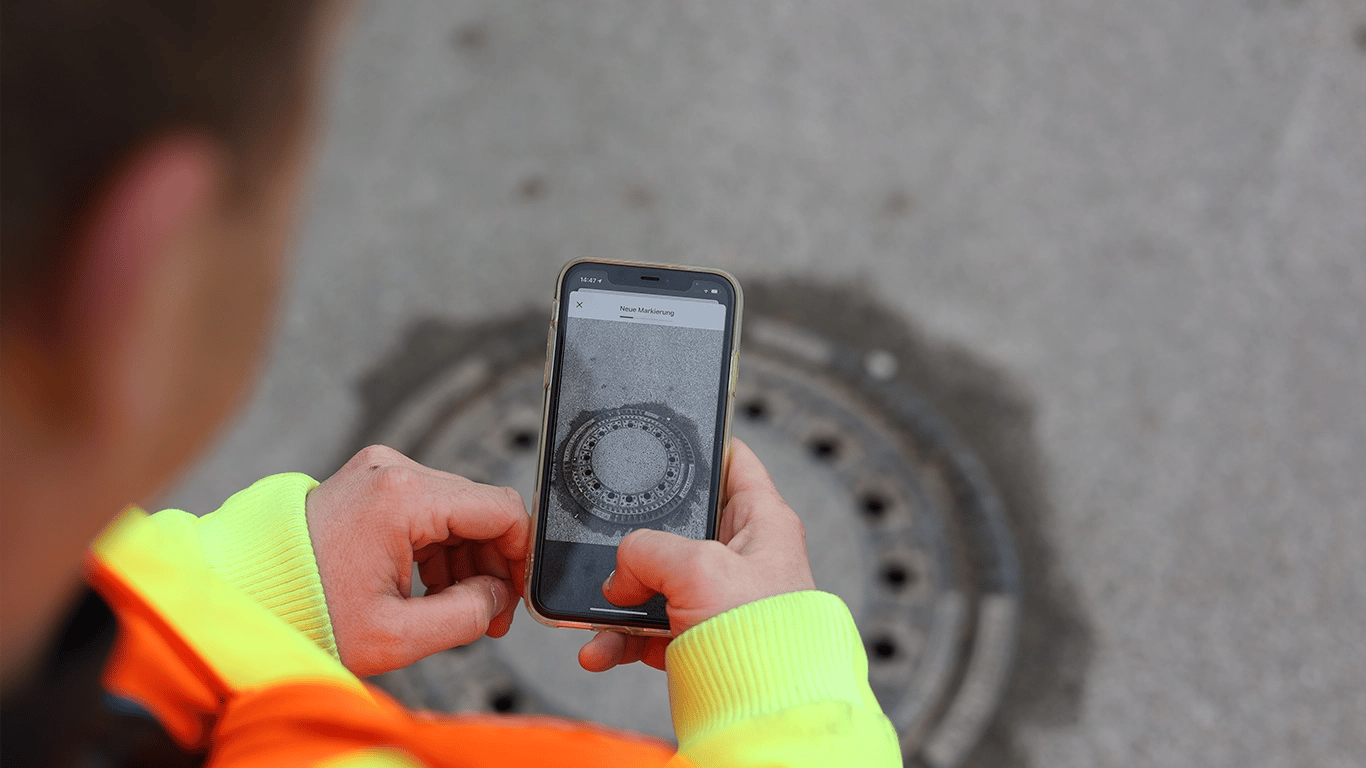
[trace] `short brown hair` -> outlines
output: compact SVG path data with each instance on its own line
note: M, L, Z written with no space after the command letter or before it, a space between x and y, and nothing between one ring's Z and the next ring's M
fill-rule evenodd
M307 98L309 57L322 2L315 0L5 0L0 21L0 108L3 120L0 136L0 269L0 293L6 300L27 294L38 282L52 277L62 266L47 262L102 179L143 142L172 130L201 130L222 141L240 170L232 180L240 187L277 143L268 138Z

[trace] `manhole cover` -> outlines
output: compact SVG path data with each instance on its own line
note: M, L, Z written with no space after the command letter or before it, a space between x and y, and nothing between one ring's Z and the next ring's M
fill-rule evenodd
M589 413L582 413L570 423L569 434L555 450L561 457L562 475L553 479L554 488L574 500L563 507L574 510L584 523L609 524L623 532L662 520L681 508L693 490L698 473L698 456L694 448L696 427L662 404L641 404Z
M1001 505L980 463L940 417L898 375L898 349L856 345L821 333L816 311L807 323L752 301L745 320L735 430L764 459L785 497L804 520L816 583L849 603L867 646L872 688L900 734L908 765L957 766L974 746L995 711L1008 677L1018 634L1020 587L1018 563ZM536 314L478 327L429 322L415 328L405 348L364 385L368 418L356 445L382 442L428 465L486 482L513 486L530 500L541 406L545 316ZM439 654L375 680L408 705L451 711L544 712L672 737L664 675L637 664L596 676L578 669L575 652L588 633L548 629L522 614L507 637ZM559 491L587 501L601 530L664 521L683 502L698 471L688 426L657 405L641 404L581 416L559 450L572 470L559 480ZM620 455L637 455L645 460L623 464Z

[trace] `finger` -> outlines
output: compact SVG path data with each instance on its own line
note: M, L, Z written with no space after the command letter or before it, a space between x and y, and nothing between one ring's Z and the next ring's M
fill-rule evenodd
M632 664L640 661L648 640L648 638L639 636L630 635L626 637L626 646L618 665Z
M478 484L457 476L409 466L387 466L373 472L375 491L387 505L402 504L403 514L410 522L410 538L415 549L453 537L483 541L494 541L508 558L517 559L525 556L530 519L520 497L514 489Z
M634 663L641 660L642 655L646 650L648 638L623 634L609 630L601 633L580 650L580 664L590 671L605 671L616 666ZM584 666L585 662L593 666Z
M509 631L515 617L519 601L514 592L505 609L492 619L486 635L493 638L501 638Z
M523 560L526 556L530 533L530 519L524 502L518 492L509 487L490 486L470 482L456 477L464 483L462 487L469 495L468 500L463 502L460 509L452 509L447 518L447 525L451 534L467 539L489 542L508 560Z
M505 559L491 547L485 546L485 550L490 553L488 566L481 566L485 574L497 577L508 587L511 596L504 610L496 616L491 624L489 634L493 637L502 637L509 630L515 616L520 594L518 590L518 586L511 577L511 569Z
M475 560L479 543L467 541L456 547L448 548L447 558L452 575L458 581L470 578L477 575L497 575L495 574L482 574L476 565Z
M518 596L525 597L526 593L526 564L524 559L519 561L510 561L509 565L511 572L511 580L515 591Z
M523 593L525 574L525 561L509 561L495 548L487 545L480 549L480 554L476 559L480 573L496 576L510 583L516 595L520 597Z
M413 561L421 565L444 549L444 544L429 544L422 547L413 549Z
M435 577L430 583L424 575L423 566L419 565L419 576L423 576L423 583L427 588L427 592L432 594L475 575L474 571L463 563L459 546L443 546L437 555L433 556L427 567L427 572L435 573Z
M581 667L590 672L603 672L615 667L640 661L657 669L664 670L664 661L670 638L631 636L618 632L607 630L600 632L580 649L578 656Z
M731 459L727 479L727 493L729 497L744 493L755 493L779 495L776 487L765 467L754 452L740 439L732 438Z
M786 506L769 474L757 456L743 441L733 437L726 486L726 501L719 532L719 540L728 544L737 532L748 524L751 516L757 511L775 506L774 502Z
M665 661L667 649L671 638L649 638L641 657L641 661L649 666L662 671L666 671Z
M427 593L436 593L456 582L456 577L451 571L447 547L439 545L431 545L416 553L414 558L418 565L418 573Z
M500 489L506 500L508 513L512 516L512 523L503 534L492 540L497 549L510 561L521 561L526 558L530 539L530 518L525 502L517 491L508 486Z
M501 580L488 576L477 576L453 585L436 594L403 600L401 636L406 640L405 647L412 659L422 658L433 653L473 642L487 632L494 617L504 611L512 599L510 586Z
M757 457L744 443L736 440L728 481L731 494L724 510L720 528L722 541L733 550L743 554L763 549L776 549L786 552L784 556L806 558L804 527L795 511L784 501Z
M616 666L620 661L625 651L626 641L626 636L618 632L601 631L581 648L578 654L578 660L581 667L590 672L604 672Z
M506 580L512 578L512 570L506 557L495 547L487 545L479 545L474 555L474 565L479 573L495 576Z
M452 575L456 581L467 579L477 575L488 575L511 582L513 578L512 568L506 559L491 543L466 542L457 548L453 548L449 558Z
M622 606L639 605L658 593L671 594L670 583L689 574L687 564L707 542L695 541L675 534L643 528L626 536L619 545L617 551L617 568L604 585L603 594L612 603Z

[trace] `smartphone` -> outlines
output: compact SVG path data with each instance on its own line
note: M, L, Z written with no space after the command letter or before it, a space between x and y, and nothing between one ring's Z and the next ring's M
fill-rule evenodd
M733 410L742 300L739 283L724 271L695 267L585 259L569 262L560 273L548 336L543 417L533 515L533 544L527 567L526 603L533 617L552 626L616 630L632 634L669 635L669 623L662 594L636 606L616 606L605 599L600 586L616 567L616 547L629 532L648 527L702 540L717 537Z

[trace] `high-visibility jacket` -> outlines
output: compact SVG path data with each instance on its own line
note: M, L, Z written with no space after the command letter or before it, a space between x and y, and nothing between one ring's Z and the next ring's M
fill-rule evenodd
M471 768L529 766L894 766L902 763L895 733L868 688L866 656L846 606L831 594L807 592L776 596L726 612L677 637L668 650L667 663L677 749L659 740L587 724L544 717L439 714L410 711L348 672L338 659L304 516L304 498L317 483L301 474L271 476L231 498L220 510L200 518L174 509L153 515L129 509L100 536L88 562L88 580L115 612L121 628L102 682L109 692L145 707L183 749L207 752L209 766L458 766Z

